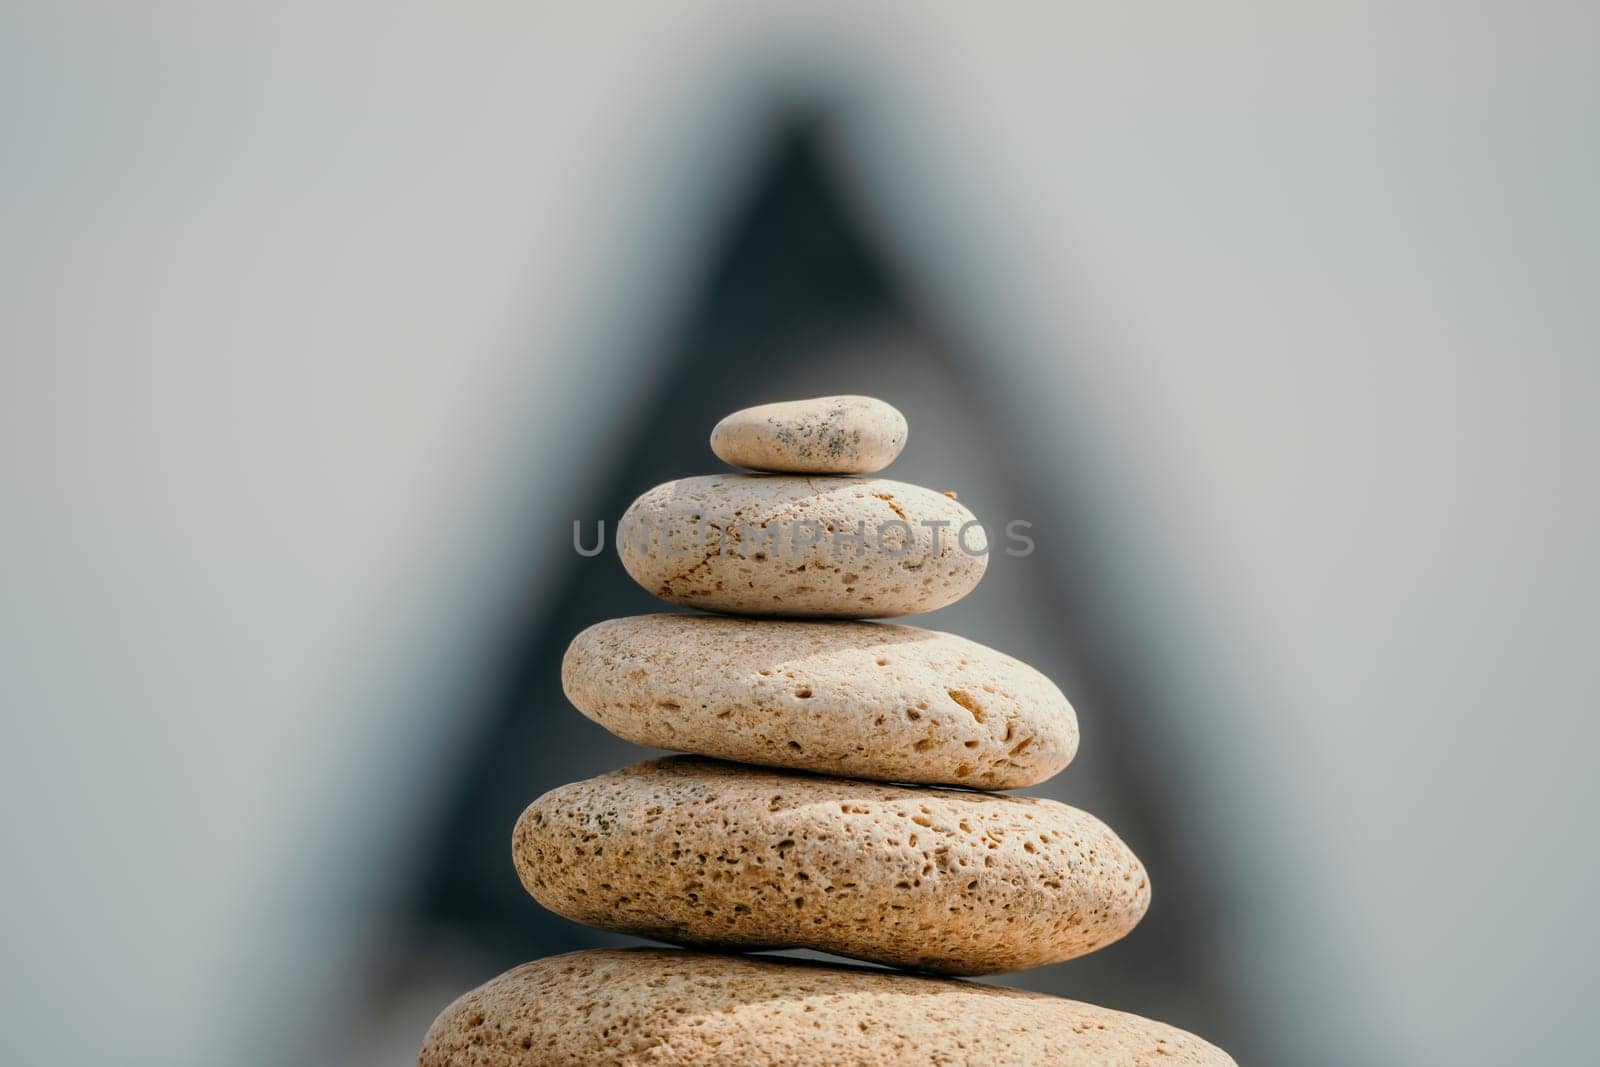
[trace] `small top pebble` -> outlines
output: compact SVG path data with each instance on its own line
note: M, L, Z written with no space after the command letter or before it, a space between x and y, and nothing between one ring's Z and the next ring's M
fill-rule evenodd
M844 395L767 404L743 409L725 417L716 425L709 440L714 453L729 465L759 471L812 474L869 474L886 468L899 454L907 439L908 427L904 415L892 406L873 397Z

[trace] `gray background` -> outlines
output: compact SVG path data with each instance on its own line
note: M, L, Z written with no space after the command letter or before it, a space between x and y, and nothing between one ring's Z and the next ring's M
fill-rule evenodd
M609 614L655 609L613 559L573 556L570 521L615 516L653 481L717 468L703 441L716 417L741 403L844 389L885 394L911 416L911 443L894 476L958 492L983 518L1030 518L1042 547L1024 562L999 558L972 598L924 620L1010 651L1050 672L1080 707L1083 755L1044 791L1101 813L1150 861L1156 904L1132 938L1091 958L1004 979L1169 1018L1228 1045L1245 1062L1437 1064L1584 1059L1590 1045L1596 660L1595 341L1594 11L1580 4L1091 6L679 5L609 7L169 4L148 11L88 3L4 8L0 63L0 799L5 802L0 1051L9 1063L403 1063L443 1002L516 958L609 940L549 916L519 894L503 844L517 809L545 788L634 758L561 702L549 669L575 628Z

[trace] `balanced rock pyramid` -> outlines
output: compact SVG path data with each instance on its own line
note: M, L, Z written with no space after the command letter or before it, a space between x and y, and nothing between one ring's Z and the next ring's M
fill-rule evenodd
M618 551L630 576L673 604L729 614L657 614L605 621L576 636L563 661L563 689L579 711L626 741L692 754L649 761L549 792L528 806L513 830L513 861L524 886L545 907L576 922L691 948L580 951L525 964L464 995L441 1014L424 1039L420 1067L525 1067L573 1064L726 1065L733 1067L870 1064L1232 1065L1229 1056L1189 1033L1139 1017L1054 997L930 976L991 974L1064 961L1125 936L1146 912L1150 889L1142 863L1102 821L1056 801L993 792L1041 783L1068 765L1079 742L1075 713L1057 686L1024 663L956 635L858 619L925 612L954 602L975 588L988 562L983 527L952 495L869 476L893 462L908 436L903 415L875 398L845 396L767 405L734 413L716 426L711 447L729 465L758 472L678 479L644 493L618 524ZM726 952L808 948L922 974Z

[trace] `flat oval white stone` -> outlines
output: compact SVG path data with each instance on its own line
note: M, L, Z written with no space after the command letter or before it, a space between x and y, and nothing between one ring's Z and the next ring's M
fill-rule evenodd
M907 419L893 406L872 397L845 395L767 404L739 410L719 421L710 438L713 453L732 466L771 472L828 474L868 474L884 469L898 456L908 437Z

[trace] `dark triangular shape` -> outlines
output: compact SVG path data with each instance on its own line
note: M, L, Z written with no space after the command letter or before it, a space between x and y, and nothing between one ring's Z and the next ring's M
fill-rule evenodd
M667 337L639 363L662 368L663 387L637 421L618 462L587 499L568 501L570 511L540 516L528 534L531 555L567 552L553 585L534 598L534 569L506 578L528 590L518 616L504 621L496 670L480 691L482 732L451 774L447 801L416 855L407 923L470 946L488 972L537 956L626 940L569 923L542 910L519 885L509 857L510 829L521 810L544 790L636 761L648 754L610 736L567 705L558 680L562 653L577 631L604 618L670 609L631 583L610 549L590 560L570 552L572 518L615 520L640 492L664 480L721 469L705 444L710 428L723 414L748 404L787 397L842 392L883 393L912 415L912 451L888 474L937 487L958 476L1008 487L997 495L1008 507L1046 509L1035 486L991 428L1001 424L984 410L983 361L969 353L957 359L941 330L917 311L889 257L875 244L833 162L826 118L803 112L776 122L746 200L727 216L702 285ZM1130 751L1137 743L1123 716L1144 705L1143 688L1088 620L1061 610L1094 584L1091 562L1074 555L1069 538L1058 538L1023 580L1003 578L985 606L982 591L929 623L994 643L1059 678L1092 724L1077 762L1043 790L1103 815L1139 851L1154 875L1199 876L1177 854L1168 824L1155 815L1173 806L1158 772ZM1230 1044L1229 1008L1210 979L1198 913L1175 903L1171 883L1157 886L1157 908L1122 946L1018 979L1021 984L1195 1025ZM1050 636L1040 649L1008 648L995 633L1030 627ZM940 466L940 436L956 451L978 457L964 473ZM966 425L939 425L948 412L961 412ZM1071 519L1070 499L1054 512Z
M904 313L884 258L870 245L829 165L824 124L813 114L790 115L774 129L747 202L729 218L704 285L675 334L649 362L668 366L665 390L654 402L604 492L589 501L589 517L616 518L642 489L669 478L718 468L705 443L710 427L723 413L763 397L761 385L775 363L807 360L854 337L904 326ZM509 826L537 791L574 778L578 769L604 770L642 757L640 750L613 739L567 706L559 685L559 662L568 640L585 625L611 616L657 610L662 605L631 583L609 551L593 561L572 556L553 597L524 604L524 617L510 621L498 675L485 688L484 732L459 771L443 818L418 860L417 917L478 936L511 959L607 939L602 935L549 924L517 882L507 859ZM569 543L571 515L563 514L537 533L542 550Z

